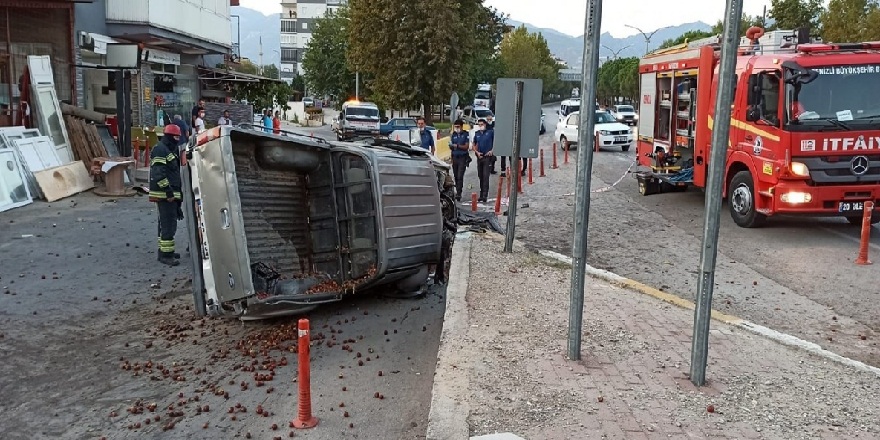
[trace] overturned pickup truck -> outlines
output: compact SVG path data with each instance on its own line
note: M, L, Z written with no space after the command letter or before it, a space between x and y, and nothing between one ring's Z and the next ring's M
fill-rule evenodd
M279 135L231 127L217 127L199 135L186 148L187 163L183 170L184 207L193 265L193 292L197 313L255 319L303 312L320 305L375 288L413 295L424 291L435 265L434 283L445 282L457 225L457 211L449 166L420 149L389 140L371 140L367 143L333 142L290 133Z

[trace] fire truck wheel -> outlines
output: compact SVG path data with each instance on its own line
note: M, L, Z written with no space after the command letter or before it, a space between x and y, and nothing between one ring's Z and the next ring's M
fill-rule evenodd
M736 173L732 179L728 188L728 203L733 220L739 227L750 228L762 226L767 217L755 210L755 196L753 178L748 170Z

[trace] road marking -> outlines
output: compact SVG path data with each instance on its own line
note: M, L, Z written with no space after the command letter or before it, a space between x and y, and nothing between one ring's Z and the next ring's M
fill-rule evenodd
M863 372L872 373L880 378L880 368L874 367L853 359L845 357L824 349L817 344L751 322L735 316L722 313L712 309L711 318L727 324L765 337L781 344L797 348L827 359L853 368ZM633 291L644 294L688 310L694 310L695 304L690 301L662 291L634 280L629 279L614 273L586 265L587 274L613 284L628 288ZM570 265L574 262L572 258L552 251L541 250L537 253L542 255Z
M860 238L853 237L847 234L833 229L828 227L819 227L822 229L832 234L848 239L852 242L860 244ZM869 243L869 247L874 249L880 252L880 245L873 243ZM872 229L874 228L872 225Z

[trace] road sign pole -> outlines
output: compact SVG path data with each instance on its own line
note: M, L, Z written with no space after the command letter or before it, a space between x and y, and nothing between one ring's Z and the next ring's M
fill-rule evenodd
M709 173L705 199L705 215L696 304L694 315L694 322L690 376L692 383L697 386L704 386L707 365L708 345L718 241L720 225L720 215L726 154L728 148L732 98L735 84L734 79L739 39L739 30L743 6L742 0L727 0L718 85L718 95L714 111L714 125L711 142L712 148L709 158Z
M574 220L573 259L571 281L568 349L568 357L572 360L580 360L581 352L584 299L586 259L587 255L590 193L594 143L593 135L595 120L592 103L596 101L596 91L600 45L602 0L589 0L585 20L583 60L583 75L581 86L584 102L589 104L581 107L578 136L576 183L576 200Z
M514 129L513 134L513 153L511 157L511 170L515 173L511 178L515 176L519 179L521 171L520 156L522 140L522 134L520 128L522 121L523 103L524 81L515 81L515 111L513 125ZM509 197L509 201L506 238L504 252L508 253L512 252L515 231L516 211L517 213L518 188L515 187Z

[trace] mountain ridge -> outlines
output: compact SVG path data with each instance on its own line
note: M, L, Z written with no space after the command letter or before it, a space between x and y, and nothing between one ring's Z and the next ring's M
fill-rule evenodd
M262 37L262 63L280 65L280 13L266 15L256 10L239 6L232 6L231 13L241 18L232 21L233 40L237 39L239 29L241 37L241 56L249 59L257 65L260 61L260 37ZM527 30L534 33L541 33L547 41L551 53L565 61L571 67L580 67L583 49L583 36L572 36L550 28L543 28L508 18L507 24L518 27L525 24ZM599 57L641 57L645 51L645 38L640 34L619 38L613 37L609 32L603 32L600 37L602 49ZM712 26L706 23L697 21L660 29L651 38L650 45L652 49L660 45L664 40L676 38L686 32L696 30L709 31ZM240 20L240 29L235 22Z

